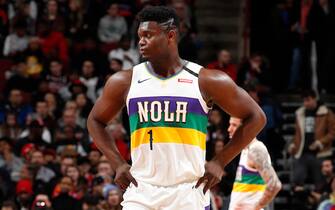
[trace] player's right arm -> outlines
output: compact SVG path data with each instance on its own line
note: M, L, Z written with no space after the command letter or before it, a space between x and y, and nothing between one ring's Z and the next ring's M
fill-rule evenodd
M108 124L117 114L122 108L125 104L131 81L132 71L122 71L115 74L109 78L103 90L102 95L98 98L91 111L89 115L87 120L87 124L88 130L95 143L100 150L107 158L110 162L112 167L116 172L115 182L124 190L128 187L129 183L133 182L136 186L137 184L135 180L129 172L130 167L120 154L116 146L115 142L108 133L105 128Z
M270 203L280 190L282 185L275 171L270 162L268 157L268 153L264 145L256 145L252 147L251 147L248 153L248 163L249 167L255 168L258 171L265 182L266 183L266 187L262 197L260 199L255 207L255 210L258 210L263 208Z

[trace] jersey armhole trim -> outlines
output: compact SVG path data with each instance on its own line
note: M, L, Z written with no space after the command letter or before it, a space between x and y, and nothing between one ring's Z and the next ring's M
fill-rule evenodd
M127 109L127 113L129 116L129 108L128 104L130 99L130 93L133 85L133 81L135 76L135 67L137 66L135 66L131 69L132 73L131 80L130 84L126 98L126 104L125 104Z

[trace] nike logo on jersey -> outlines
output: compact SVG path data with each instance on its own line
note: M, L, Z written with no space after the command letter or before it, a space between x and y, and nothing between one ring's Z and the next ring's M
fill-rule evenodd
M146 78L148 79L140 80L137 81L139 84L151 79L152 78Z

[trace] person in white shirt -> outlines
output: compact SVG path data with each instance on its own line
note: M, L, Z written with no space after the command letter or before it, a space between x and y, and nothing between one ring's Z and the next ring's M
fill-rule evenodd
M29 38L26 34L25 27L23 22L18 22L14 27L14 33L9 34L6 38L4 44L3 55L6 56L11 56L23 51L28 47L29 42Z
M108 56L108 57L110 61L113 59L118 59L122 61L123 65L123 70L128 70L132 68L134 66L139 63L139 55L138 50L132 47L131 46L131 41L129 37L125 36L123 36L120 41L120 47L111 51Z
M123 35L127 33L127 25L126 21L124 17L118 15L118 5L114 3L109 6L109 7L106 15L100 19L99 25L98 28L98 36L101 42L106 43L114 43L119 42L122 36Z

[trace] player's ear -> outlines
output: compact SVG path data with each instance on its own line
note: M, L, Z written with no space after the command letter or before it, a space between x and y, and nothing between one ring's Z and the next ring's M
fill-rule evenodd
M170 30L167 34L169 41L174 41L178 39L178 37L177 39L178 35L177 30Z

